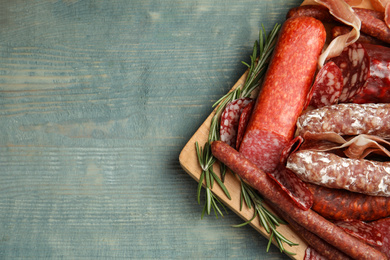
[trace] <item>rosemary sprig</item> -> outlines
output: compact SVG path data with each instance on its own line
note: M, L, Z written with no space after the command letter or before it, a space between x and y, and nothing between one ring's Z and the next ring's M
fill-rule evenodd
M213 166L216 160L211 153L210 143L208 141L205 145L203 149L199 147L198 142L196 142L196 150L199 164L201 165L202 171L199 182L197 192L198 202L200 205L200 195L204 179L206 184L205 190L206 188L206 202L203 209L201 217L202 219L205 213L209 215L212 207L214 211L217 218L219 213L222 217L224 215L218 205L222 206L222 208L226 211L225 207L219 200L211 191L213 187L215 181L218 183L228 198L231 199L230 195L226 187L213 170Z
M254 208L254 213L251 219L241 224L233 226L236 227L241 227L251 223L258 215L260 224L266 231L270 236L269 242L267 248L267 253L274 238L277 243L281 251L291 255L295 253L287 251L284 246L283 242L290 246L299 245L292 242L285 238L281 233L276 230L276 227L282 224L287 224L285 221L274 215L264 206L263 202L264 202L257 192L240 178L241 182L240 209L241 210L244 204L249 208Z
M217 176L213 170L213 166L216 160L212 155L210 146L211 142L220 139L219 133L220 127L220 117L226 105L233 100L244 97L250 97L253 91L259 86L264 75L271 55L275 46L275 43L280 27L277 23L267 36L264 25L259 34L259 41L255 41L252 54L250 57L251 61L249 64L241 62L248 67L248 75L243 85L236 88L222 97L214 103L215 113L211 121L210 129L208 139L203 149L199 147L198 141L196 144L196 149L199 163L202 169L197 192L198 203L200 204L200 199L203 182L205 182L205 196L206 198L201 217L203 218L204 214L210 214L212 208L216 216L220 215L223 216L220 206L224 209L224 206L212 192L214 181L218 183L228 198L231 199L228 191L223 182L226 172L226 168L222 163L220 166L221 179ZM241 210L244 203L249 208L254 208L254 214L251 220L237 226L237 227L245 225L249 223L258 216L261 224L270 235L270 239L267 248L267 252L274 238L281 251L289 254L293 254L284 248L283 242L291 246L296 244L288 240L281 234L275 228L281 224L285 224L283 220L274 215L264 207L262 198L248 185L241 181Z

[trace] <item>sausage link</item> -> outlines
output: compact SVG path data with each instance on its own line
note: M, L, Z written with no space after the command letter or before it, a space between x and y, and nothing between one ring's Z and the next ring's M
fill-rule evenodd
M336 248L325 241L321 238L309 231L291 218L289 215L283 213L277 206L273 205L272 209L279 215L284 217L283 218L287 221L297 234L299 234L307 243L311 247L322 256L328 259L337 260L351 260L351 258ZM269 205L273 204L267 200L266 201Z
M290 199L273 180L269 178L265 172L261 170L253 163L247 159L240 153L228 145L220 141L216 141L211 144L212 153L215 157L231 169L231 170L239 175L259 192L263 196L280 209L284 214L289 216L307 230L315 234L353 258L358 259L388 259L382 253L358 239L350 235L312 210L303 210L295 206Z
M244 136L243 140L240 147L240 152L259 166L258 167L267 172L272 172L276 169L282 150L294 137L296 120L303 110L317 66L317 61L324 44L325 43L326 33L324 26L319 20L309 17L297 17L299 18L288 19L282 26L278 40L263 83L262 90L258 97Z
M320 108L303 113L297 120L297 128L298 134L304 137L307 132L316 134L327 133L336 133L342 135L357 135L362 134L375 135L384 138L390 138L390 104L360 104L344 103Z
M387 43L390 43L390 28L386 24L383 19L383 14L377 11L359 8L352 8L361 21L361 32L367 34ZM300 7L292 8L287 14L286 18L309 16L314 17L324 22L338 21L332 17L327 8L317 5L306 5Z
M390 216L390 197L378 196L371 196L359 193L352 192L341 189L333 189L308 183L306 183L314 198L312 209L327 219L338 220L354 219L364 221L373 221Z
M300 150L290 155L288 159L286 167L299 176L303 181L331 188L340 189L344 189L355 192L376 196L390 196L390 163L363 159L356 159L344 158L332 153L318 151L304 150Z

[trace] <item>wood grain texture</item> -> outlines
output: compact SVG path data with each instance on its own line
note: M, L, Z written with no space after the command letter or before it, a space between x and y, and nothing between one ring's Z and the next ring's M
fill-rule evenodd
M269 31L276 22L283 22L286 11L301 2L292 0L255 1L211 0L179 1L103 0L0 0L0 259L40 259L44 258L87 259L95 258L168 259L176 258L203 259L290 259L273 246L266 254L267 240L251 227L235 228L230 227L243 221L230 209L224 218L207 217L200 219L202 206L196 203L196 183L181 167L178 160L180 151L210 113L212 104L232 87L246 69L240 61L248 61L261 24Z

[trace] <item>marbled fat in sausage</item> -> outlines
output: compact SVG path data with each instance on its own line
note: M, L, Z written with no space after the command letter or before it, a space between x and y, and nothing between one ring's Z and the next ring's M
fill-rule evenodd
M220 139L235 148L239 123L240 116L243 110L248 104L252 102L252 99L248 98L239 98L228 103L225 108L221 116L220 123Z
M370 59L370 75L367 80L360 93L351 99L351 102L358 103L390 103L390 48L382 46L370 44L363 44L363 46L367 52Z
M283 25L269 66L264 81L261 92L258 97L250 120L240 147L240 152L266 172L273 172L278 164L282 150L294 136L296 120L302 111L317 67L317 61L324 44L326 36L326 32L323 25L320 21L310 17L297 17L299 18L288 19Z
M303 181L331 188L340 189L344 189L355 192L376 196L390 196L390 163L386 162L382 162L363 159L353 159L341 157L332 153L307 150L300 150L290 155L288 159L286 167L299 176Z
M390 104L356 104L344 103L320 108L303 113L297 120L297 128L298 134L304 137L306 132L315 134L328 133L336 133L342 135L355 135L364 134L375 135L384 138L390 138Z
M308 183L307 186L313 195L313 202L312 209L327 219L336 220L341 220L354 219L364 221L373 221L390 216L390 197L378 196L373 196L352 192L342 189L334 189Z
M376 228L381 231L384 237L383 241L383 245L379 247L377 247L377 249L385 254L389 259L390 257L390 218L386 218L375 221L368 223Z
M317 74L309 95L310 100L309 105L314 108L317 108L329 105L337 104L343 89L343 77L341 69L333 62L329 61L323 66Z
M291 200L272 179L270 179L266 173L260 169L251 161L247 159L240 153L225 143L220 141L214 141L211 145L211 149L214 156L220 161L240 176L259 192L264 198L268 200L281 210L284 214L289 216L303 227L353 258L358 259L387 259L382 253L358 239L348 234L344 231L312 210L303 210L295 205Z
M355 95L360 93L366 81L369 76L370 66L370 60L368 54L365 49L361 43L353 43L345 48L339 56L329 59L333 62L340 68L342 74L343 82L342 91L339 97L339 102L349 102Z

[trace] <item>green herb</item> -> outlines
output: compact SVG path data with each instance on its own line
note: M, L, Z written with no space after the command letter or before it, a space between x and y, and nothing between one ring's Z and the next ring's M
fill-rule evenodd
M201 218L203 218L206 213L210 216L212 208L217 218L219 214L223 217L221 208L225 210L224 206L211 190L215 181L221 187L227 197L231 199L229 192L223 183L224 178L226 174L226 168L222 163L220 166L221 179L213 172L213 167L216 160L212 155L210 146L211 142L220 139L219 133L220 129L220 117L226 105L233 100L244 97L250 97L253 91L260 86L263 77L266 71L271 54L272 55L280 25L276 24L269 34L267 35L263 25L259 35L259 40L254 43L253 51L250 57L251 61L250 64L243 62L248 68L248 75L243 85L238 87L225 95L214 104L215 112L211 122L208 140L202 149L196 141L196 150L199 163L202 169L197 192L198 203L200 204L201 191L204 183L205 195L205 204L202 211ZM281 234L275 228L281 224L286 224L281 220L270 212L264 207L262 198L248 185L241 181L241 210L244 203L249 208L254 208L254 215L249 221L239 225L237 227L245 225L249 223L258 216L261 224L270 235L270 239L267 250L267 252L274 238L281 251L289 254L293 254L284 248L283 242L291 246L296 244L288 240Z

